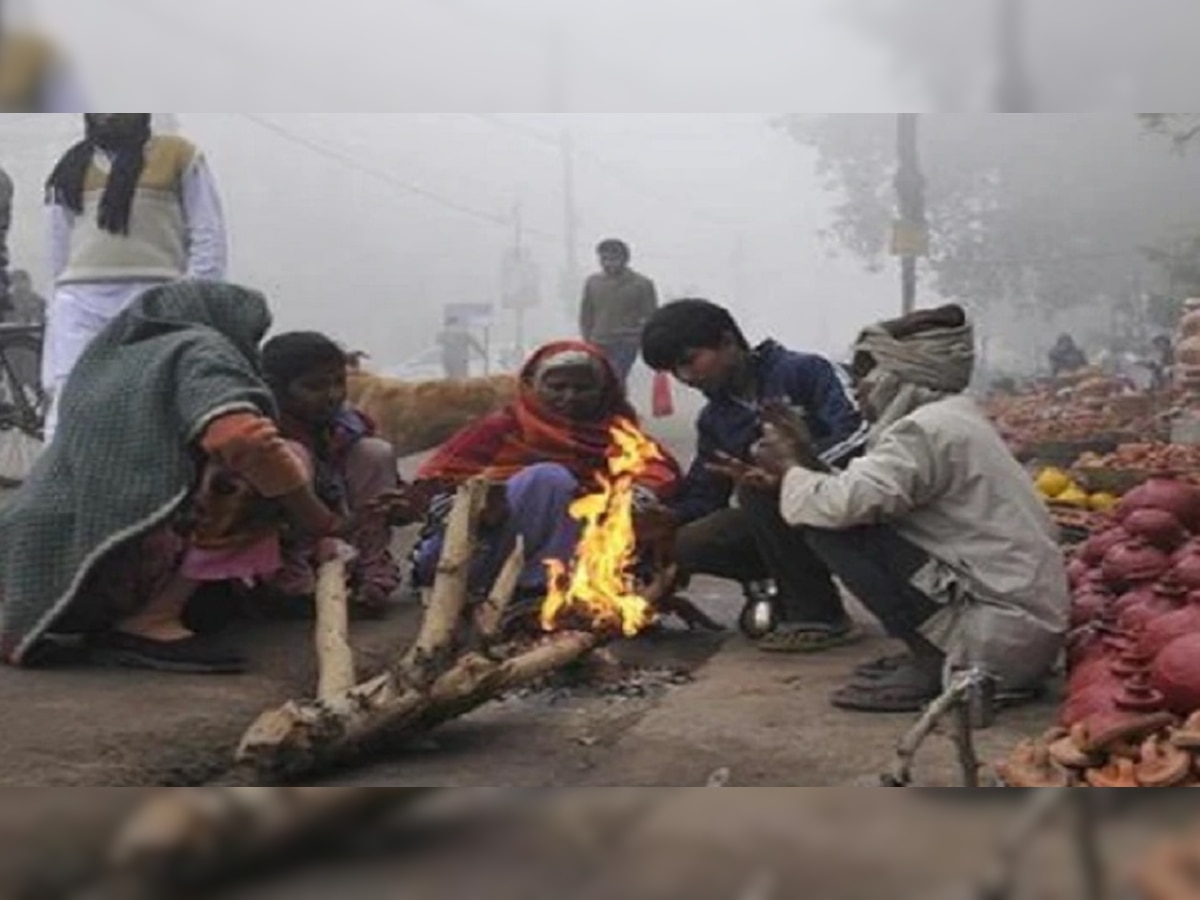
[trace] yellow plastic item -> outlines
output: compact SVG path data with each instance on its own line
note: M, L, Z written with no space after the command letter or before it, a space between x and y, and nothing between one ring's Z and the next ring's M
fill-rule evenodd
M1076 485L1071 484L1067 489L1054 498L1054 503L1081 509L1086 509L1090 508L1090 498L1088 494Z
M1069 474L1059 468L1046 468L1038 476L1035 483L1038 491L1045 497L1051 499L1057 499L1064 493L1074 486L1073 482Z

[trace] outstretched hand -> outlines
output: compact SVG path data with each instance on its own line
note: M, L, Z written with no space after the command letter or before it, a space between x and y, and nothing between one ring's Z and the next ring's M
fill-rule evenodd
M728 454L719 452L713 461L707 464L708 471L732 481L736 486L768 490L778 487L783 474L777 475L759 463L750 463Z
M421 521L428 513L430 498L427 491L417 485L405 484L394 490L384 492L368 503L364 511L368 517L382 518L395 527L401 527Z

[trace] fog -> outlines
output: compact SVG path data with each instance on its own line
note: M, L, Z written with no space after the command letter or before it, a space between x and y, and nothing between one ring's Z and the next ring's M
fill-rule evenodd
M456 113L364 114L178 114L183 133L203 147L219 179L232 230L233 277L269 291L281 326L323 328L388 364L400 363L428 346L440 323L444 303L498 303L502 255L515 240L514 207L521 203L525 238L541 269L543 306L531 319L531 340L572 333L580 285L560 286L565 262L563 179L557 141L560 130L569 127L579 151L577 166L581 277L595 265L590 248L612 234L626 238L635 247L635 267L656 279L664 296L701 294L732 304L755 335L773 334L799 345L841 353L863 321L895 308L899 291L891 277L864 275L856 262L830 259L819 237L831 202L813 173L813 154L774 126L775 112L731 114L478 114ZM15 239L16 254L44 278L41 184L57 156L80 131L74 116L7 117L5 153L21 192ZM510 315L498 321L499 341L509 340L514 325Z

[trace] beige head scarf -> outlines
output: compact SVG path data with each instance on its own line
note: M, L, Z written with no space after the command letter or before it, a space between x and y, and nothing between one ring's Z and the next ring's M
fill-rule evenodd
M855 347L856 354L869 354L876 366L864 378L870 406L878 417L872 426L871 442L878 440L879 436L898 421L925 405L965 391L972 380L975 363L974 330L969 322L959 325L933 325L915 332L901 327L905 320L898 323L882 323L868 328L861 334Z

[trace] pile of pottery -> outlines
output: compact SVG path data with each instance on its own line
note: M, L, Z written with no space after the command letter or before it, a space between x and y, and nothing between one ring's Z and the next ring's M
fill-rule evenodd
M1013 786L1169 787L1200 784L1200 620L1200 488L1182 481L1157 477L1126 495L1104 527L1083 544L1069 569L1074 598L1068 656L1068 691L1059 728L1041 739L1024 743L1000 769L1004 782Z
M1190 299L1185 306L1185 310L1176 335L1176 355L1175 378L1177 388L1188 398L1194 400L1200 396L1200 299Z

